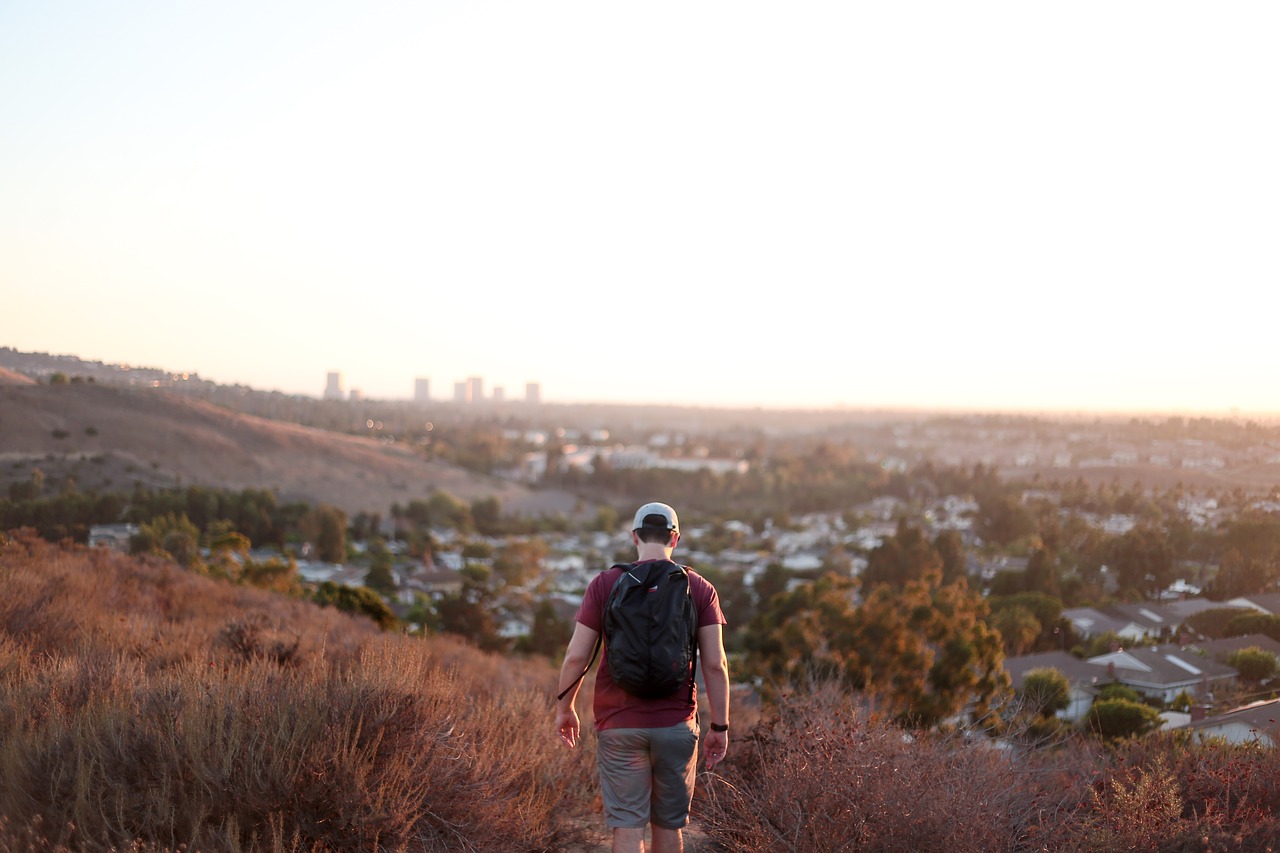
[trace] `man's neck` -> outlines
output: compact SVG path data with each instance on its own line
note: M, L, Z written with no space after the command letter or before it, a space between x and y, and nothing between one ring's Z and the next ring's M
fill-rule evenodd
M656 560L671 560L672 549L671 549L659 543L640 543L637 548L637 561Z

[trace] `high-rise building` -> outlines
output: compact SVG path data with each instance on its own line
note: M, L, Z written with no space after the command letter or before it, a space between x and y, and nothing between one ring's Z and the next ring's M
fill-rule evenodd
M491 393L491 398L494 403L500 403L504 402L505 396L505 388L502 386L494 386Z
M340 400L344 399L345 395L342 388L342 377L340 372L333 371L327 373L327 377L326 386L323 395L323 399L330 400Z
M525 395L525 400L527 404L536 405L540 403L541 390L539 383L531 382L526 384Z
M483 379L480 377L470 377L466 380L468 401L473 403L480 402L484 399L483 388Z
M469 385L465 382L456 382L454 386L454 399L455 403L466 403L470 401L469 394Z
M415 402L424 403L430 401L430 383L428 378L416 378L414 386L414 398Z

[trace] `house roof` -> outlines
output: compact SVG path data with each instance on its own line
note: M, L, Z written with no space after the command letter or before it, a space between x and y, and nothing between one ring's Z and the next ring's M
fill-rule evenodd
M1079 608L1067 608L1062 611L1062 617L1070 621L1077 631L1084 636L1092 636L1109 632L1119 633L1127 624L1127 620L1121 620L1095 608L1083 607Z
M1006 658L1003 665L1010 676L1013 689L1021 689L1023 681L1027 673L1035 669L1051 668L1060 671L1072 685L1089 687L1098 683L1104 683L1108 680L1105 671L1099 672L1098 668L1065 652L1054 651Z
M1125 619L1150 631L1171 630L1182 620L1164 604L1142 603L1140 604L1119 604L1111 605L1104 609L1110 615Z
M1165 644L1158 646L1140 646L1090 658L1088 664L1105 668L1109 672L1114 664L1115 679L1130 684L1166 688L1231 678L1239 674L1235 669L1195 650L1182 648L1177 644Z
M1196 645L1211 657L1218 660L1223 660L1232 653L1244 648L1255 647L1268 651L1280 657L1280 643L1266 635L1258 634L1252 634L1243 636L1227 638L1200 643Z
M1244 596L1235 601L1244 601L1268 614L1280 614L1280 593L1265 593L1263 594Z
M1201 720L1191 722L1186 727L1191 730L1220 728L1232 725L1239 725L1267 733L1275 740L1274 735L1280 732L1280 699L1273 699L1253 703L1222 714L1207 717Z
M1154 634L1171 631L1177 628L1185 616L1170 608L1168 604L1141 603L1137 604L1115 604L1099 608L1085 607L1063 609L1062 616L1070 621L1079 633L1085 636L1093 636L1108 632L1120 634L1127 631Z
M1210 610L1226 608L1233 606L1223 602L1197 597L1166 602L1162 603L1163 608L1174 614L1179 620L1184 620L1194 614Z

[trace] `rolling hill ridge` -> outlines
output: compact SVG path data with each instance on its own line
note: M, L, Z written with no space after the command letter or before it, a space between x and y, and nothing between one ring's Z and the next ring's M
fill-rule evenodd
M54 386L0 383L0 489L29 478L37 467L44 476L47 490L65 488L69 477L80 490L128 491L136 481L154 487L197 485L235 490L253 488L273 490L280 499L332 504L351 514L363 511L387 514L392 505L427 498L438 489L466 502L496 496L506 513L533 515L572 512L578 501L570 494L541 491L425 458L409 447L238 413L210 403L151 388L131 388L92 383Z

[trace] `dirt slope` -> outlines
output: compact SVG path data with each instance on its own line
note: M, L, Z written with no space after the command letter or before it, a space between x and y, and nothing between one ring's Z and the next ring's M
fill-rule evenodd
M58 488L71 476L80 490L129 489L135 480L154 485L195 484L234 489L267 487L284 499L333 504L351 513L362 511L388 513L392 503L405 504L441 489L466 502L495 495L507 513L573 512L576 499L563 493L542 492L419 457L408 448L382 445L372 440L257 418L155 389L136 389L85 383L61 386L0 384L0 488L7 490L9 482L30 478L33 467L41 469L47 488Z
M31 385L36 384L36 381L25 375L0 366L0 385Z

